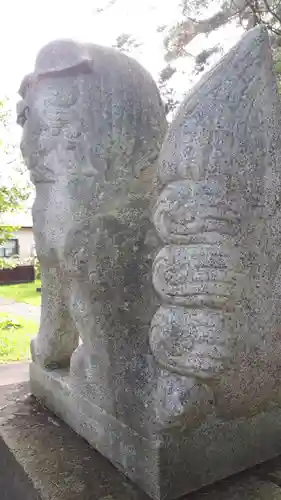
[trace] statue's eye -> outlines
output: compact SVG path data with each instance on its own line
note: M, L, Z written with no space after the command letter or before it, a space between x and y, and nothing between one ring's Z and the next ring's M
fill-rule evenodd
M22 101L18 103L17 108L17 124L23 127L28 118L29 112L29 108L25 102L23 101Z

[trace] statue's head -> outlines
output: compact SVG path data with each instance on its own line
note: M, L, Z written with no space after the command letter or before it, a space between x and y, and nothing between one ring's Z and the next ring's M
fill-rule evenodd
M119 185L123 185L129 175L138 177L139 173L153 162L159 151L166 128L165 114L157 88L149 74L134 60L112 49L92 45L82 44L69 40L58 40L48 44L40 51L36 60L34 72L23 79L19 92L22 98L18 105L18 122L23 128L21 147L24 159L31 173L31 177L34 183L55 181L59 177L74 174L83 179L94 176Z

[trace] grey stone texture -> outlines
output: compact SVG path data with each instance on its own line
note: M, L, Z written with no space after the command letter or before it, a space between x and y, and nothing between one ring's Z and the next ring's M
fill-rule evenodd
M280 296L281 206L280 107L267 32L262 26L248 33L188 95L165 136L166 122L159 94L149 75L133 60L113 50L66 40L53 42L42 49L37 59L34 73L24 78L20 90L22 100L18 106L18 121L23 127L22 152L36 187L36 198L33 211L35 238L42 269L42 313L39 334L32 342L31 389L34 394L156 500L171 500L281 453L281 400L279 377L281 366Z
M89 446L87 442L75 433L63 422L54 416L30 395L28 383L0 387L0 436L16 460L16 464L5 462L0 472L0 484L2 478L1 500L12 500L17 500L17 496L10 493L22 477L18 470L19 465L28 479L44 500L149 500L148 496L139 490L137 486L129 481L99 453ZM185 500L281 500L280 476L281 458L279 457L273 460L184 497ZM31 493L22 484L20 500L33 500ZM0 459L6 460L6 456L1 456L0 446ZM5 497L5 486L8 493L7 499ZM15 478L10 478L13 471ZM9 465L12 470L6 470Z
M148 436L123 423L121 419L100 408L86 392L82 393L80 385L75 386L75 382L66 371L50 371L42 369L37 363L33 363L30 368L31 392L83 437L102 454L108 458L117 468L140 486L148 495L157 500L175 499L187 492L191 492L280 454L281 418L281 409L272 407L271 411L258 413L252 417L243 417L235 419L206 418L202 424L192 428L188 425L176 426L164 429Z
M154 261L153 283L163 302L153 319L150 340L151 349L159 364L172 372L199 379L213 389L216 416L231 418L255 415L280 399L280 351L281 347L280 314L280 240L281 236L280 187L281 174L280 139L280 102L273 71L270 47L266 30L259 27L247 34L237 46L197 85L186 99L168 132L159 157L159 174L163 187L154 211L154 222L164 245Z

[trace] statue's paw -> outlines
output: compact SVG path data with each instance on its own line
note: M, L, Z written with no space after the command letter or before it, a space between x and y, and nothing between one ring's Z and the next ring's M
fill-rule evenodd
M177 426L182 426L193 427L197 426L205 420L206 416L214 411L214 407L213 392L211 388L204 384L204 385L194 378L181 377L177 375L162 371L162 375L158 380L157 388L155 392L155 403L156 419L160 425L164 427Z
M58 369L65 368L69 367L69 356L62 356L58 357L57 353L50 352L46 349L42 349L38 344L37 338L32 338L30 345L31 357L33 362L47 369L52 370Z

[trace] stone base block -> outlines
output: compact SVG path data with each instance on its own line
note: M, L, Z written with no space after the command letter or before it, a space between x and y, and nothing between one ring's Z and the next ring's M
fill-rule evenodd
M276 408L248 419L242 418L227 422L218 420L206 423L195 430L174 430L148 439L140 435L86 398L82 391L74 385L66 371L46 371L34 363L30 366L31 392L102 454L108 458L111 462L155 500L171 500L274 457L281 453L281 408Z

